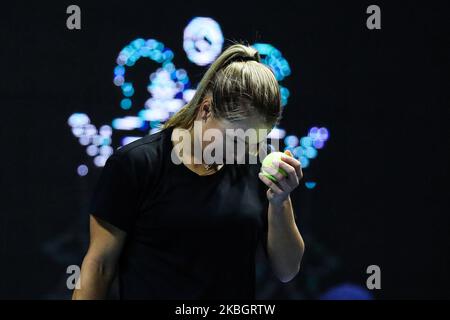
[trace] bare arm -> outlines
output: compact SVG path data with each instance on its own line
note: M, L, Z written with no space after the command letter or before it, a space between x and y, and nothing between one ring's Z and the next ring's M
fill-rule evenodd
M293 279L299 271L301 262L305 247L304 242L295 222L290 197L279 206L269 204L268 215L268 234L267 249L271 264L275 274L283 282L287 282Z
M107 223L90 215L90 243L88 251L82 263L80 278L80 288L74 290L72 298L74 300L100 299L105 299L112 281L114 278L117 263L126 237L126 233Z
M299 271L301 262L305 248L304 242L295 222L291 200L289 195L291 191L299 185L299 181L302 177L302 173L300 163L295 159L291 157L285 157L280 163L274 164L284 170L288 174L287 178L276 170L269 173L276 178L278 182L274 183L263 175L259 175L260 179L268 186L267 196L269 201L268 216L268 229L267 250L272 269L281 282L287 282L293 279Z

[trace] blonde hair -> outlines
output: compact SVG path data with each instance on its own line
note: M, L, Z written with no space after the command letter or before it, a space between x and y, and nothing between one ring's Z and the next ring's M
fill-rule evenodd
M265 124L273 126L277 124L281 118L281 96L278 83L272 70L261 62L260 56L257 50L247 45L241 44L233 44L220 54L218 58L212 63L202 78L192 99L163 125L163 128L174 127L180 127L186 129L192 127L198 112L198 108L205 97L209 95L211 99L211 112L213 116L231 121L242 120L252 116L259 117Z

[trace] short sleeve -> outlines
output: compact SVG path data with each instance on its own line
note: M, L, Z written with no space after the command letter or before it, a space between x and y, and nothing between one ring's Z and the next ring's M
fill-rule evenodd
M132 230L137 214L137 193L135 181L132 177L130 168L123 159L123 154L118 154L114 153L107 160L103 168L94 190L90 203L90 214L103 220L128 233Z

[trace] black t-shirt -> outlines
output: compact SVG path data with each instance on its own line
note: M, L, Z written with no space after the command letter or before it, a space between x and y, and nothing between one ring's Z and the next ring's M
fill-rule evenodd
M253 299L255 292L255 254L260 240L266 255L268 201L266 197L266 187L257 177L261 164L226 164L216 173L206 176L199 176L182 164L177 165L171 161L172 143L171 139L172 127L153 134L146 136L115 150L106 162L96 186L90 205L91 214L127 232L126 243L119 262L120 298L128 299Z

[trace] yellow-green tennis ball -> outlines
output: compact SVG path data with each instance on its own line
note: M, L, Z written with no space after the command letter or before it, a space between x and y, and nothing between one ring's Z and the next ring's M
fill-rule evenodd
M287 156L287 155L281 152L272 152L267 155L263 160L261 170L263 175L269 179L275 182L278 180L264 169L267 168L271 168L276 169L275 165L273 163L274 159L275 160L282 162L281 157L283 156ZM279 168L278 167L278 172L285 176L287 176L287 174L283 169Z

